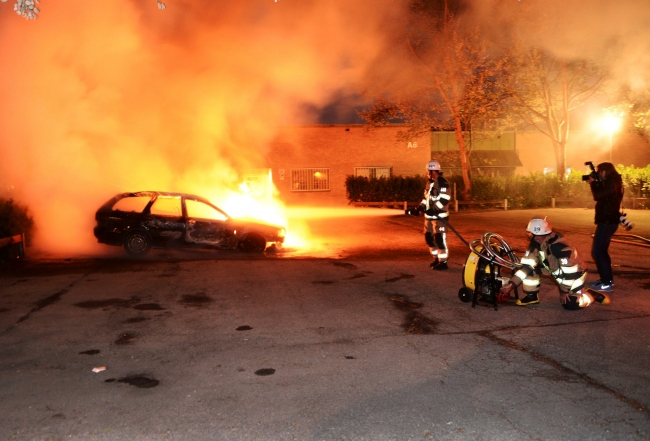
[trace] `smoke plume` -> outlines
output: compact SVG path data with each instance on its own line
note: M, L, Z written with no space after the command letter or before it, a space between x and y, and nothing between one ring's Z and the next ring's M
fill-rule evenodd
M0 197L12 197L29 205L38 226L37 247L49 253L87 253L96 250L92 233L94 211L114 194L125 191L156 190L198 193L216 202L235 186L243 169L263 166L265 149L279 124L317 120L317 110L328 104L329 98L359 81L366 65L384 45L384 30L400 13L400 2L385 0L367 2L360 0L168 0L166 10L161 12L153 1L120 0L89 2L78 0L42 1L39 20L26 21L12 12L10 2L0 5ZM315 109L313 114L305 114L305 109Z

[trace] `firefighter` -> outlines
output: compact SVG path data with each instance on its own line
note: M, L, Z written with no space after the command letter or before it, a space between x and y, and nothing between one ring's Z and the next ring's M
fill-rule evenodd
M583 289L587 275L586 266L575 248L560 234L553 231L547 219L535 218L528 223L526 230L529 234L531 240L527 250L521 260L521 266L515 273L510 282L501 289L501 294L507 299L513 288L523 283L523 290L526 296L516 301L517 305L524 306L539 303L540 275L543 271L550 274L558 285L560 292L560 301L564 309L571 310L577 310L588 306L595 301L604 304L609 304L609 299L605 294L599 293L595 297Z
M424 193L424 197L421 203L420 209L424 212L425 221L424 226L424 234L426 243L433 258L430 267L436 270L448 270L448 250L446 239L446 224L443 220L448 218L448 205L451 197L447 180L443 177L440 169L440 165L437 161L433 160L426 165L427 174L429 178Z

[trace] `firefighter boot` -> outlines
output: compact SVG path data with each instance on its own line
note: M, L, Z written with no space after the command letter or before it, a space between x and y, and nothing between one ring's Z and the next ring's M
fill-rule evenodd
M609 305L611 302L609 296L601 292L598 292L597 294L593 296L594 300L599 303L603 305Z
M528 295L520 299L517 299L516 304L516 305L523 306L540 303L539 302L538 293L529 293Z
M429 264L430 268L434 269L439 263L439 260L437 256L433 256L434 258L434 260Z
M432 268L435 270L446 270L448 269L448 265L446 261L444 262L440 262Z

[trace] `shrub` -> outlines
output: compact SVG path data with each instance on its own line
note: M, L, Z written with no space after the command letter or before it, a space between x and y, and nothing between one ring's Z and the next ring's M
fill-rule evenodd
M482 176L474 176L472 182L471 199L476 201L508 199L508 206L514 208L533 208L550 206L552 198L583 200L592 198L589 185L582 181L582 171L574 171L569 174L564 181L560 181L555 174L534 173L527 176L494 177ZM346 180L347 193L349 202L397 202L401 201L416 202L421 200L428 177L417 175L412 177L371 178L348 176ZM650 197L650 165L642 168L627 167L620 165L616 168L622 176L627 197ZM462 177L457 175L447 178L453 193L454 184L456 184L456 196L461 199L464 187Z
M399 202L403 201L414 202L421 200L423 191L426 184L427 178L419 175L408 177L397 176L386 178L370 178L350 175L346 179L346 187L347 197L350 202Z
M26 245L30 244L34 231L34 222L27 207L13 201L13 199L6 199L0 198L0 238L2 238L24 233L26 238Z

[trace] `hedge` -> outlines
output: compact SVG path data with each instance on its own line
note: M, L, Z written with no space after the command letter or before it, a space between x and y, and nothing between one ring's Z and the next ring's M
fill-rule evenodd
M472 181L471 199L476 201L508 199L508 206L514 208L533 208L550 206L552 198L561 199L591 199L590 187L582 179L583 172L573 172L563 181L558 180L555 174L534 173L527 176L495 177L474 176ZM347 197L350 203L357 202L398 202L402 201L417 202L421 200L427 180L426 176L417 175L410 177L371 178L350 176L346 178ZM622 176L627 197L650 197L650 165L643 168L625 167L620 164L617 169ZM457 198L462 199L463 182L460 176L453 176L448 179L451 186L455 183Z
M32 239L34 231L34 222L27 207L17 203L12 199L6 199L0 198L0 238L3 238L24 233L26 237L26 244L30 243Z

